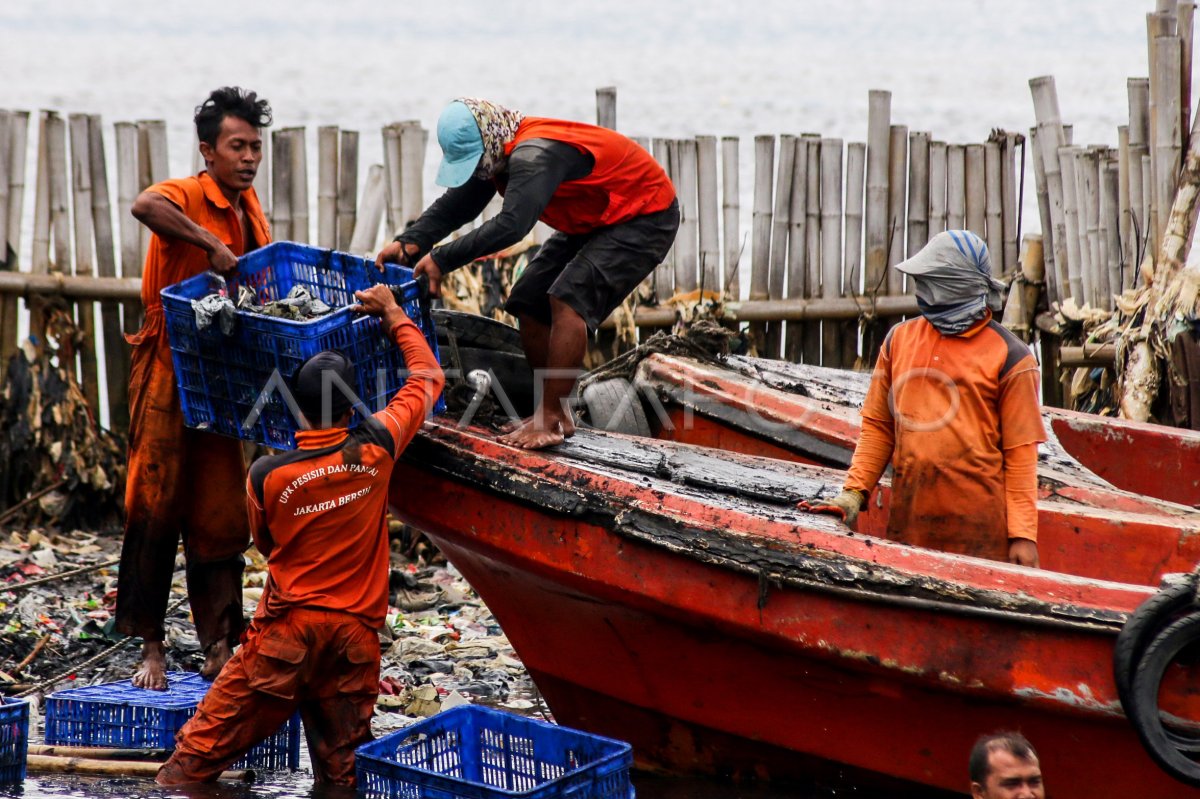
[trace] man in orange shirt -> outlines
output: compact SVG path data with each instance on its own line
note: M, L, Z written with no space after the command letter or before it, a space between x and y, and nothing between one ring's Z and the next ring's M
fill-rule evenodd
M389 550L386 525L387 489L396 459L415 435L441 392L444 376L418 327L404 313L387 287L377 286L356 293L358 310L380 317L384 332L402 349L409 379L384 409L348 432L351 400L330 386L356 384L353 368L342 354L324 351L305 362L294 379L294 397L310 427L297 433L297 450L259 459L250 470L246 485L248 515L255 543L268 560L268 581L245 643L224 668L191 719L178 734L176 751L156 777L163 786L215 780L225 768L274 732L298 709L301 713L317 782L354 786L354 748L370 739L370 722L378 692L380 651L377 629L383 626L388 605Z
M992 318L999 308L1003 285L991 277L987 245L969 231L946 231L935 236L916 256L896 266L916 281L916 295L923 315L892 328L882 347L862 411L862 430L842 492L831 503L851 525L890 462L894 473L887 531L889 539L944 551L1037 567L1037 444L1045 439L1038 398L1039 369L1028 347Z
M270 230L252 185L262 156L260 130L272 121L268 102L237 87L216 89L195 112L195 124L206 169L197 176L161 182L144 191L135 202L131 213L153 232L141 282L145 317L139 333L126 337L133 346L130 376L130 424L125 527L118 584L116 629L143 639L142 662L132 681L141 688L166 689L164 621L179 538L183 537L189 600L206 661L201 673L214 677L230 656L244 626L242 611L243 552L250 540L245 514L228 498L241 492L246 468L240 442L184 427L160 297L162 289L211 268L226 274L235 270L238 256L270 242Z
M499 440L518 447L534 449L555 445L574 432L573 417L565 406L585 357L588 337L664 258L675 238L680 219L673 183L648 152L630 139L606 128L563 120L530 117L484 100L466 97L452 102L440 115L437 133L444 155L436 181L449 189L377 256L377 262L415 263L414 274L427 274L435 297L443 274L520 242L539 219L558 231L543 244L512 288L505 310L518 318L523 348L536 377L545 379L537 409ZM438 242L479 215L498 191L505 198L500 212L468 234L436 248Z

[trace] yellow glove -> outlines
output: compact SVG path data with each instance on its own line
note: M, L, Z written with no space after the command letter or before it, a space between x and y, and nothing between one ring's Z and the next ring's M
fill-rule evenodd
M798 504L799 509L820 513L839 515L848 526L854 524L866 498L861 490L843 489L836 497L827 501L803 501Z

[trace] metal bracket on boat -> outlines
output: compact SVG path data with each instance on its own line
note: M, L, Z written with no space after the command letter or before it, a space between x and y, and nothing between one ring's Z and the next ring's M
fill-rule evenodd
M492 376L486 371L481 369L471 370L465 379L465 383L475 390L467 406L458 423L459 428L464 428L469 424L475 413L492 391Z

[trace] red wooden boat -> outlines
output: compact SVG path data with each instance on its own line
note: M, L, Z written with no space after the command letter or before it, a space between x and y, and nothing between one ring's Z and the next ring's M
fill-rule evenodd
M663 402L664 417L647 414L659 437L739 452L846 467L860 431L859 413L869 381L868 374L752 358L730 357L722 366L673 355L653 354L639 364L633 383ZM1200 506L1200 432L1140 423L1046 407L1042 410L1049 439L1040 449L1039 473L1042 498L1055 497L1098 506L1178 516Z
M631 741L639 763L682 771L774 777L819 771L830 779L848 769L860 785L865 775L958 792L964 787L967 751L979 733L1019 727L1035 742L1057 795L1174 797L1195 795L1152 763L1120 709L1110 667L1115 638L1127 614L1153 593L1163 572L1191 567L1199 530L1191 519L1174 519L1174 542L1153 541L1104 520L1134 518L1125 512L1075 505L1077 527L1042 530L1043 571L905 546L852 532L832 518L798 511L795 502L836 492L843 475L830 469L668 442L585 431L550 452L522 452L499 444L490 431L434 418L408 449L392 480L392 500L404 520L428 532L491 608L560 722ZM1164 685L1160 703L1176 718L1200 722L1196 675L1183 672Z

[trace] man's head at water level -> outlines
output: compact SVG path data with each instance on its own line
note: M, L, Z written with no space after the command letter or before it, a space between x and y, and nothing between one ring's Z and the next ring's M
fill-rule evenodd
M972 749L969 761L969 771L971 782L971 792L973 799L1044 799L1045 791L1037 755L1029 741L1018 732L1002 732L980 738Z
M213 91L203 103L196 108L194 118L200 150L209 174L227 196L250 189L262 159L262 139L261 130L272 123L270 104L253 92L237 87L223 87Z

